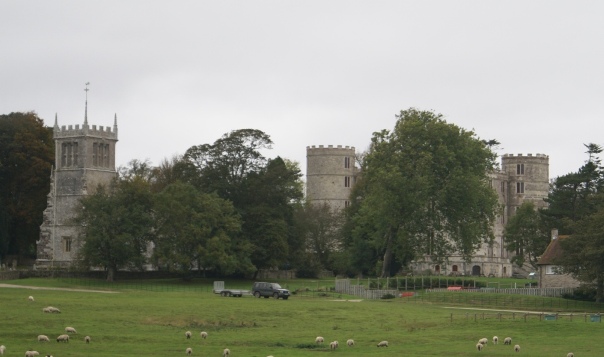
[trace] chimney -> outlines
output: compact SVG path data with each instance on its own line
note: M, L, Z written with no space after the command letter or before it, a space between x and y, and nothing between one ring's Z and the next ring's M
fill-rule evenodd
M551 230L551 237L552 241L557 239L558 237L558 230L559 229L555 228Z

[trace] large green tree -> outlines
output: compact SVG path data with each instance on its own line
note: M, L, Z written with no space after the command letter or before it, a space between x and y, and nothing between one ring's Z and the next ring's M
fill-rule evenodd
M114 281L116 271L122 268L131 268L142 269L144 264L148 261L148 244L152 235L153 219L152 212L153 202L148 182L143 177L135 175L127 179L116 180L109 187L101 186L91 195L84 197L81 201L82 207L75 220L82 225L83 233L80 240L82 244L78 251L78 262L85 267L103 267L107 272L107 281Z
M253 269L249 259L250 248L248 243L238 240L238 233L241 227L240 218L229 201L222 199L215 194L202 193L190 184L177 182L169 185L155 197L155 211L156 227L154 241L155 245L154 254L155 260L159 266L182 274L186 277L190 275L195 268L213 269L225 274L241 273L245 274L250 273Z
M49 192L51 168L54 162L54 146L52 138L52 129L45 127L43 121L33 112L25 113L11 113L7 115L0 115L0 261L8 255L16 255L28 257L35 257L35 241L39 238L39 227L42 222L42 214L47 202L46 197Z
M504 240L506 243L506 250L516 252L511 261L521 268L525 263L529 263L533 268L537 268L537 262L539 257L545 250L549 242L549 231L544 225L541 214L537 211L533 202L527 201L522 204L516 211L505 227L504 232Z
M557 228L562 235L567 235L572 234L577 221L595 212L598 208L598 201L591 199L595 194L604 191L604 171L602 169L598 155L602 152L602 148L596 144L591 143L583 145L587 148L588 159L584 165L580 167L578 171L574 172L555 178L551 186L547 200L548 204L548 208L542 212L550 228Z
M359 229L352 231L361 239L370 241L383 256L381 276L387 276L395 259L402 260L426 256L437 262L443 262L448 255L456 251L468 259L482 242L492 241L492 225L498 206L496 194L489 186L488 174L494 167L496 155L472 132L446 122L440 114L411 108L400 112L393 131L383 130L374 134L362 168L365 190L357 212L352 218Z
M242 220L241 239L252 246L251 260L257 269L287 266L290 255L290 243L295 243L297 238L293 220L293 210L302 198L302 185L300 179L301 174L297 164L280 158L268 159L261 152L271 148L272 142L267 133L254 129L241 129L227 133L213 143L194 146L189 149L175 168L181 178L203 192L216 194L223 199L231 201Z

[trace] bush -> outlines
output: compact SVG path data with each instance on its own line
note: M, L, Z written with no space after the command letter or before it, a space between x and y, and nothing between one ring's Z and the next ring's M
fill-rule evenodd
M576 300L583 301L596 301L596 290L594 287L586 285L582 285L574 290L573 294L563 294L562 297L566 299Z
M395 297L395 295L388 293L383 295L382 295L381 299L394 299Z

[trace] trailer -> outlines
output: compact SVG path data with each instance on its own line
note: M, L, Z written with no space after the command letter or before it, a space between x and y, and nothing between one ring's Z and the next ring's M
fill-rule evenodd
M225 289L225 286L224 281L214 281L213 293L218 294L223 297L241 297L245 295L252 295L250 290L232 289Z

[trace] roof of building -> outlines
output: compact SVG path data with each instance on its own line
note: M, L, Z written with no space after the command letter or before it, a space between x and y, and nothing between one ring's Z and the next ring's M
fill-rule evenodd
M556 239L552 239L551 241L537 263L537 265L553 265L555 260L563 256L563 251L560 242L562 239L566 239L570 236L564 235L565 236L560 236Z

